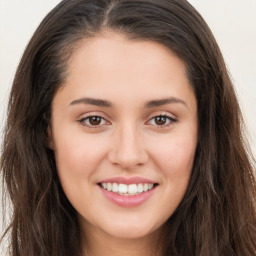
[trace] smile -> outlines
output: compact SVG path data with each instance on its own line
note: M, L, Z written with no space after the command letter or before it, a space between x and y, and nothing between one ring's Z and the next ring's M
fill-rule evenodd
M119 183L121 184L115 183L111 183L107 182L109 183L100 183L100 186L104 189L106 190L120 195L129 196L139 195L140 194L148 191L154 188L154 184L150 183L128 184L130 185Z

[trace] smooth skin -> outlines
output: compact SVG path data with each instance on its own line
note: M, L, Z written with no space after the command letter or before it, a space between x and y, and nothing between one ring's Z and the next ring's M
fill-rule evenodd
M53 99L51 127L49 127L49 145L55 152L58 174L65 194L78 213L82 232L84 255L134 255L157 255L158 238L165 223L181 202L187 189L191 175L197 143L198 124L197 119L197 104L194 92L188 80L184 63L167 48L159 43L148 41L133 41L112 32L107 32L93 38L87 39L80 43L77 49L70 59L68 70L69 74L67 81L58 91ZM158 184L152 196L143 203L135 207L122 207L108 200L103 194L98 184L102 180L115 177L135 177L133 176L146 178Z

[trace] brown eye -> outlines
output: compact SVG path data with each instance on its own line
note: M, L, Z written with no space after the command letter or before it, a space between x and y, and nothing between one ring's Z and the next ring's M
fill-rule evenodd
M156 125L161 125L159 126L165 125L167 121L167 117L165 116L157 116L156 118L155 116L155 121Z
M88 117L88 122L91 124L89 125L96 126L97 126L101 124L102 118L98 116L91 116L93 117Z
M159 127L167 127L176 122L178 120L176 119L166 115L159 115L154 117L149 120L148 124L153 125Z
M103 117L97 116L87 116L89 117L82 118L79 122L81 125L86 126L92 128L96 128L101 127L101 126L106 124L107 122Z

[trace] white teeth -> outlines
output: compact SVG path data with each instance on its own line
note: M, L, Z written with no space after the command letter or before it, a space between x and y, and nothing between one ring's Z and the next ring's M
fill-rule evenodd
M126 194L128 190L127 185L123 184L119 184L119 193Z
M154 185L153 184L149 184L148 186L148 190L151 190L152 189Z
M107 183L107 189L108 191L112 191L112 184L111 183Z
M135 195L145 192L152 189L155 186L151 183L146 183L132 184L128 185L120 183L121 184L113 183L101 183L101 186L106 190L114 192L119 194L128 196Z
M136 184L132 184L128 186L128 193L131 194L136 194L137 192L137 185Z
M143 192L143 184L138 184L138 193L139 193Z
M143 187L144 192L148 191L148 184L146 182Z
M114 183L113 182L112 189L113 192L118 192L119 191L119 187L118 184ZM104 183L103 182L103 184L104 184Z

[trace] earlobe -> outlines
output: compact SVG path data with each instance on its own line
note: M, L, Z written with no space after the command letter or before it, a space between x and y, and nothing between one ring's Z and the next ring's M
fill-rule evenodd
M48 125L47 130L47 147L52 150L56 150L55 149L54 143L52 130L50 125Z

